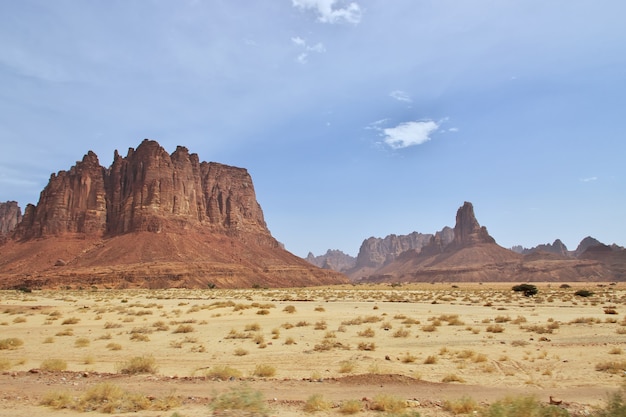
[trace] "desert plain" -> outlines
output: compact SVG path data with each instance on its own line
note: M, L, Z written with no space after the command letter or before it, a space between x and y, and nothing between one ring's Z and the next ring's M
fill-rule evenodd
M131 290L112 289L0 291L0 416L73 416L106 413L147 416L186 417L215 415L326 416L356 415L439 416L472 414L503 398L531 396L543 404L552 400L573 415L588 415L607 402L607 397L624 386L626 367L626 285L622 283L536 283L539 292L532 298L511 290L513 283L440 283L428 284L376 285L372 284L279 289ZM102 391L138 399L136 408L116 405ZM243 396L253 404L246 410L228 411ZM578 290L588 290L587 296L575 295Z

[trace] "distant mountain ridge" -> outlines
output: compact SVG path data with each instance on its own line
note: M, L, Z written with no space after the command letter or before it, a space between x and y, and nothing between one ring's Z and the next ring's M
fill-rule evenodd
M516 280L539 281L601 281L626 280L626 250L618 245L607 246L591 237L584 238L575 251L568 251L565 245L558 239L553 243L526 249L519 246L510 250L497 245L496 241L476 219L472 204L466 201L457 212L455 228L451 229L447 227L433 235L427 235L414 232L409 235L390 235L385 238L368 238L362 244L354 268L343 270L353 281L391 282L400 281L507 281Z

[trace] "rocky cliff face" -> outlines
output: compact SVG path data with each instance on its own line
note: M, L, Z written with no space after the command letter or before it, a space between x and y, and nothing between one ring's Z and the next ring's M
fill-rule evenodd
M454 230L454 238L452 243L456 248L484 243L495 243L495 240L488 233L485 227L481 227L476 218L474 212L473 206L470 202L465 202L462 207L458 209L456 217L456 222Z
M24 286L35 288L83 288L91 286L110 288L140 287L145 288L181 287L192 288L280 287L335 284L348 282L346 277L334 271L319 269L285 250L271 235L266 225L261 208L257 201L251 177L245 169L214 163L200 162L197 154L190 154L186 148L178 147L170 156L156 141L144 140L136 149L130 148L125 158L116 153L110 168L102 168L95 153L90 152L72 168L52 175L37 204L28 206L23 219L9 238L0 243L0 288L17 288Z
M170 155L156 142L145 139L137 149L130 148L126 157L121 157L116 151L112 165L107 169L101 166L96 155L91 151L69 171L61 171L51 176L49 183L42 192L37 206L28 205L23 221L16 230L15 238L26 239L77 233L95 236L114 236L130 232L149 231L154 233L202 226L210 230L243 237L254 235L257 242L274 246L278 243L272 238L266 226L261 208L257 202L251 178L245 169L214 163L200 162L197 154L190 154L186 148L180 146Z
M329 249L324 255L316 256L312 253L310 251L305 261L324 269L329 269L340 272L344 272L354 267L357 259L339 250L333 250Z
M12 232L20 222L22 220L22 216L21 209L16 201L8 201L0 203L0 237L5 236Z
M407 235L398 235L392 234L382 238L371 237L362 242L356 262L356 268L366 267L375 268L390 262L403 252L412 249L420 250L424 246L429 243L433 235L414 232Z
M531 248L525 248L521 246L515 246L510 249L517 253L525 255L530 254L537 252L544 252L558 255L566 257L570 256L569 252L566 246L560 239L556 239L553 243L541 244Z

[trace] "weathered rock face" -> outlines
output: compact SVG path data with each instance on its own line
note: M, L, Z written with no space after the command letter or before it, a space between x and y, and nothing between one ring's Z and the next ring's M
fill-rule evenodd
M233 235L256 235L257 243L277 245L267 229L260 206L257 202L251 178L245 169L215 163L199 162L197 154L190 154L186 148L180 146L170 155L156 142L145 139L137 149L130 148L126 157L121 157L116 150L112 166L107 169L100 166L97 156L91 151L71 169L51 176L49 183L42 192L37 206L28 205L22 223L15 233L16 238L25 239L76 233L98 236L112 236L139 231L160 232L202 226L208 229Z
M574 252L574 256L578 257L583 254L586 250L592 247L600 245L604 245L601 242L594 238L590 236L588 236L581 240L581 241Z
M346 277L334 271L319 269L285 250L271 235L266 225L261 208L257 201L251 178L245 169L214 163L200 162L198 156L179 146L170 156L156 141L144 140L136 150L131 148L125 158L115 152L114 161L108 169L101 166L96 155L91 151L70 170L54 174L41 194L37 206L29 205L22 221L8 239L0 244L0 288L59 288L92 286L110 288L155 288L172 287L203 288L212 287L232 288L258 286L280 287L336 284L348 282Z
M16 201L9 201L0 203L0 236L5 236L12 232L16 227L18 223L22 220L22 216L21 209Z
M97 157L91 150L84 158L68 171L63 171L51 175L49 182L45 189L41 192L38 206L27 205L22 223L16 228L15 235L18 239L25 239L72 233L80 233L90 235L100 235L105 231L106 211L104 181L105 170L100 165Z
M356 264L356 268L367 267L379 267L394 260L401 253L411 249L419 250L424 246L429 243L433 235L414 232L407 235L398 235L392 234L382 238L371 237L363 241L358 254Z
M316 256L312 253L310 251L305 261L324 269L329 269L340 272L344 272L354 267L357 259L339 250L333 250L329 249L324 255Z
M544 252L548 253L555 254L566 257L570 256L569 252L566 246L560 239L556 239L553 243L541 244L535 247L531 248L524 248L518 245L511 248L511 250L517 253L525 255L530 254L537 252Z
M475 217L473 206L470 202L465 202L462 207L458 209L456 217L456 222L454 230L454 239L452 243L456 247L461 247L483 243L495 243L495 240L488 233L485 227L481 227Z

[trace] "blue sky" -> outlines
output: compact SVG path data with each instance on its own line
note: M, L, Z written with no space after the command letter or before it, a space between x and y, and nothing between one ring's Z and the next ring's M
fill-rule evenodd
M467 200L473 203L478 220L502 246L532 246L559 238L572 250L588 234L606 243L626 244L626 24L626 3L621 0L353 0L228 0L150 1L108 0L0 1L0 201L17 200L22 207L36 201L52 172L68 169L89 150L95 151L104 167L111 164L115 148L123 155L146 138L155 139L170 152L182 144L203 159L248 168L271 233L296 255L321 254L331 247L355 255L365 237L415 232L432 233L454 223L456 210Z

